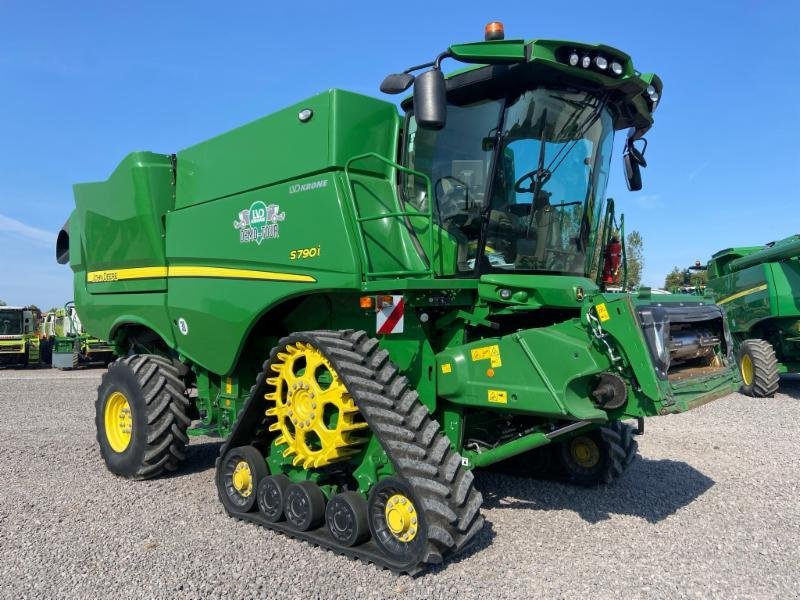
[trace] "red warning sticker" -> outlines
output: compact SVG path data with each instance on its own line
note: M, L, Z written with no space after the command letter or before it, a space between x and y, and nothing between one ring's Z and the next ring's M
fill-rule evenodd
M376 332L379 334L387 334L402 333L404 329L404 301L402 295L392 295L392 304L381 308L376 314Z

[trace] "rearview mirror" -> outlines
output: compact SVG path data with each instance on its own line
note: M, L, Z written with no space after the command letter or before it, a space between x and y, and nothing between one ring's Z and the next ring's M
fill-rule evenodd
M408 73L401 73L397 74L390 74L384 79L380 86L380 91L389 94L398 94L403 92L409 88L415 80L414 76Z
M414 85L413 102L415 118L419 127L430 129L442 129L446 123L446 94L445 79L441 70L435 68L424 72L416 77Z
M623 154L623 160L625 172L626 183L629 191L638 191L642 189L642 184L641 169L647 166L644 154L647 144L645 138L640 138L644 143L641 150L635 147L634 140L629 137Z

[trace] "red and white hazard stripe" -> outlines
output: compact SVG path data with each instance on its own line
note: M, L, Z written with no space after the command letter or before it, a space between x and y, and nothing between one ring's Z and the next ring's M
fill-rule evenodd
M387 334L402 333L404 329L404 300L402 295L394 295L392 298L392 305L381 308L376 314L376 330L377 334Z

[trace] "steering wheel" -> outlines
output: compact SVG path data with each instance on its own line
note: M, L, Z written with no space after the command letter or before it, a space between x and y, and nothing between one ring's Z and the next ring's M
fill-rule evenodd
M526 173L517 180L514 185L514 191L518 193L523 193L525 192L532 193L537 181L533 178L537 178L541 185L543 185L550 179L552 172L544 168L530 171ZM522 183L527 179L531 179L531 185L527 187L522 187Z

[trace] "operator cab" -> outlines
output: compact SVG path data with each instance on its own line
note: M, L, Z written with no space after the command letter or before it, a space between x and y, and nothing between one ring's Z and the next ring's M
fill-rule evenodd
M431 214L445 235L439 239L444 275L473 276L491 272L543 273L588 276L600 261L598 242L615 130L629 129L624 158L626 179L631 190L640 189L645 146L634 146L649 128L662 90L657 76L637 73L626 55L612 48L548 40L505 40L487 35L487 42L452 46L430 63L387 77L380 89L396 94L415 84L413 97L402 102L406 117L400 162L408 169L400 178L400 195L408 210ZM439 63L446 57L477 65L444 77ZM429 66L433 67L414 78L409 72Z
M463 103L448 102L448 124L440 130L418 128L413 114L408 115L403 162L407 167L430 175L439 225L448 232L457 248L456 266L459 273L475 272L477 257L483 255L480 271L515 271L584 274L590 234L599 217L613 142L613 122L603 98L587 92L550 89L542 86L510 97ZM403 198L421 212L427 210L427 185L423 178L410 175L403 178Z

